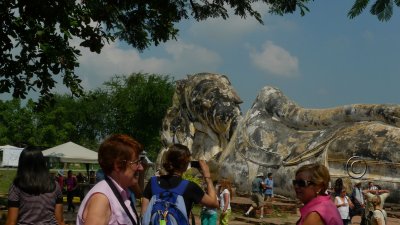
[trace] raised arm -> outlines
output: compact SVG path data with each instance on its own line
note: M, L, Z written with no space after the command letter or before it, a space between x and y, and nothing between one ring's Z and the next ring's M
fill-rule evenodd
M215 189L212 181L211 176L208 165L206 163L204 160L199 160L200 168L201 166L201 171L203 175L204 181L206 182L207 186L207 191L204 195L200 202L203 205L208 206L206 207L217 208L218 206L218 202Z

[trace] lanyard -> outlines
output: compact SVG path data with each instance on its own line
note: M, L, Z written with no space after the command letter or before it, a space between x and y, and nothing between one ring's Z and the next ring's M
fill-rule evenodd
M108 177L109 176L105 176L105 180L108 184L112 190L114 194L120 203L120 204L123 208L130 219L132 223L132 224L136 225L140 225L140 223L138 215L132 201L131 202L131 206L134 212L139 223L136 222L125 204L124 203L122 199L122 197L113 183Z

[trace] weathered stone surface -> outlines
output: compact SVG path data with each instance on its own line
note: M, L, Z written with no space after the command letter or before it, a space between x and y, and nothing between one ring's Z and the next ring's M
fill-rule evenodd
M273 172L275 181L275 194L294 197L291 181L297 168L305 163L318 162L328 166L333 179L347 177L351 179L372 180L376 183L392 190L391 198L399 198L398 188L400 181L398 174L400 165L400 105L376 104L377 105L356 104L324 109L306 109L299 106L288 98L278 89L271 87L263 87L250 110L241 118L239 105L241 101L225 76L204 73L191 76L179 82L174 98L174 102L165 119L162 138L166 145L174 142L185 144L191 149L194 157L217 161L219 165L218 172L219 176L232 179L237 188L237 192L249 192L252 178L259 172Z
M307 109L300 107L288 98L278 89L271 87L266 87L262 89L252 107L240 122L235 134L231 139L230 145L226 148L219 159L221 164L220 175L232 178L237 185L237 191L248 191L253 177L259 172L273 172L276 186L275 193L294 197L293 189L290 181L293 179L295 170L301 165L312 162L318 162L328 166L333 179L341 177L359 178L365 180L373 180L377 183L392 190L397 190L397 186L400 181L398 174L400 157L400 132L399 123L400 105L375 105L357 104L325 109ZM349 159L354 156L359 156L363 161L346 166Z
M209 160L213 158L225 148L237 124L241 117L241 113L239 105L242 101L232 87L229 80L223 75L207 73L202 73L194 75L189 75L187 79L177 81L175 93L173 97L173 105L169 109L166 116L163 121L162 139L164 146L168 146L173 143L180 143L186 145L191 149L193 158ZM159 154L158 162L160 162L162 154ZM165 147L162 151L166 151Z

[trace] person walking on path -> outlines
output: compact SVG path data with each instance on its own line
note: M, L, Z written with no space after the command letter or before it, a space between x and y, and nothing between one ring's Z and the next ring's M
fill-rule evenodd
M273 179L272 175L273 175L272 173L268 173L267 177L264 182L266 186L265 187L264 196L265 194L264 198L266 198L263 200L269 201L273 201Z
M248 217L253 209L260 209L260 219L264 218L263 217L264 211L264 201L263 192L265 188L265 184L263 180L264 175L261 171L261 173L258 173L256 177L252 182L252 194L251 196L252 204L248 210L244 214L244 216Z
M219 225L228 225L229 219L231 215L231 207L230 203L232 198L232 191L231 184L230 180L226 179L222 179L220 183L219 192L220 207L221 213L219 221Z
M64 225L62 198L62 194L61 189L57 182L52 178L43 155L41 151L31 147L27 147L21 152L16 176L9 189L8 202L8 213L6 223L6 225L27 224Z

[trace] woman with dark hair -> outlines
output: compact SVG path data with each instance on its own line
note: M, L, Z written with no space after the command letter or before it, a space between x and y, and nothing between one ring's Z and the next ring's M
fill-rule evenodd
M330 179L330 175L328 169L324 165L318 164L309 164L301 166L296 172L295 179L293 183L297 198L305 205L300 210L301 216L296 225L342 225L343 223L338 210L335 205L331 200L330 196L326 194Z
M9 190L8 203L8 213L6 225L25 224L34 224L63 225L64 223L63 215L62 194L61 190L58 184L50 174L44 157L41 151L31 147L27 147L21 152L16 176Z
M343 182L342 178L338 178L335 180L334 189L334 194L333 199L338 196L340 196L344 186L343 187Z
M170 190L179 186L183 180L182 175L187 169L191 160L191 154L189 150L186 146L179 144L174 144L168 149L163 158L163 167L167 174L156 177L152 177L145 187L142 200L142 215L144 215L144 225L146 225L146 219L150 212L145 211L148 209L149 203L155 193L153 193L153 185L157 185L163 189ZM187 220L194 203L195 204L199 203L206 207L218 208L218 202L214 186L213 185L209 168L204 160L200 160L199 163L200 168L198 168L202 174L205 182L207 185L207 192L205 193L200 186L193 182L189 181L182 195L186 209L185 216Z
M144 171L140 155L143 149L142 145L130 136L118 134L109 137L100 145L98 153L98 161L105 175L104 179L96 184L86 195L79 208L76 223L77 225L108 224L118 224L133 225L140 224L139 218L134 203L130 200L129 191L129 187L138 186L140 171Z

